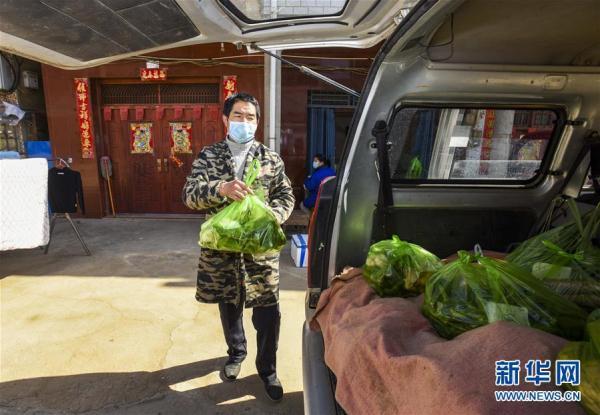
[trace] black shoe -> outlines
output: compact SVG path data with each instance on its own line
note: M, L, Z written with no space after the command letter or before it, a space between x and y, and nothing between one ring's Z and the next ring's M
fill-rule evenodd
M226 380L231 381L236 380L240 372L241 368L241 363L239 363L227 362L224 367L223 370L223 375Z
M280 402L283 397L283 389L280 381L277 377L276 379L271 381L267 380L264 380L265 389L266 393L270 400L274 402Z

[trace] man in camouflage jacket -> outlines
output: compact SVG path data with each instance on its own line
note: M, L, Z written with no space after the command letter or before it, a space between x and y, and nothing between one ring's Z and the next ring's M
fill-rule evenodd
M257 370L264 383L268 396L275 401L280 401L284 392L276 375L276 353L280 328L279 297L279 255L257 256L216 251L202 248L200 253L196 297L199 302L218 303L229 357L222 374L226 380L236 380L242 363L246 356L246 340L242 323L242 315L244 307L253 309L252 321L257 333L258 351L256 361ZM232 96L225 101L223 112L223 121L228 132L225 140L203 148L194 163L183 190L183 202L190 208L214 214L234 200L240 200L253 191L242 182L254 158L261 162L261 171L253 187L262 189L266 200L280 224L287 220L294 207L294 198L290 181L285 174L283 162L279 155L255 140L253 136L261 113L255 97L241 93Z

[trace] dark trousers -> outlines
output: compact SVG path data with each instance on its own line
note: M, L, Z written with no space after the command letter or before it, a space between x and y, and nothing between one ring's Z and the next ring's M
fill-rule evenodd
M263 381L272 380L276 379L276 357L280 328L280 319L279 304L269 306L253 308L252 322L257 332L257 350L256 365L258 373ZM245 358L247 354L247 343L243 326L243 315L244 305L242 300L241 304L236 305L231 303L219 303L219 310L225 338L228 348L229 362L241 363Z

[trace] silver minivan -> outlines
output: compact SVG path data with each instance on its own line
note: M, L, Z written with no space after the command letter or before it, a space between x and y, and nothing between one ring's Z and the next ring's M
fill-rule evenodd
M362 266L371 243L395 235L423 246L442 257L478 244L493 251L508 252L518 243L539 232L554 206L553 201L560 195L598 204L600 155L600 1L510 0L423 0L414 6L382 47L372 67L352 123L338 177L322 184L311 226L309 272L303 342L304 409L308 415L345 413L335 400L335 376L325 364L322 334L308 329L321 293L345 266Z

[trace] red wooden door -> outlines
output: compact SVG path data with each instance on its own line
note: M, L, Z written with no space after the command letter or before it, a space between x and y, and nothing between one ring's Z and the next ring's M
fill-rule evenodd
M223 136L223 128L220 119L220 106L216 104L203 104L200 114L195 113L192 106L184 107L182 115L175 114L175 106L165 108L163 115L160 119L156 119L154 109L145 108L143 120L133 121L134 110L129 110L127 120L121 121L119 112L115 111L110 121L106 121L106 130L109 136L109 150L113 165L113 194L115 198L116 212L121 213L194 213L182 203L181 196L184 183L191 170L192 162L203 147L220 140ZM191 123L190 145L191 153L174 152L171 133L174 123ZM151 129L152 143L152 151L146 153L132 145L132 128L140 125Z
M182 202L181 193L187 177L190 174L192 163L202 148L219 140L222 136L222 128L219 124L219 105L203 105L200 114L194 114L192 107L184 108L182 117L175 119L175 109L166 109L162 130L166 136L169 147L163 157L167 160L165 175L165 201L166 211L170 213L193 213ZM170 149L174 144L171 137L173 123L191 123L191 153L176 153ZM172 156L178 160L173 160Z
M128 120L121 121L119 114L106 123L109 136L109 151L113 166L113 193L115 200L115 208L118 213L149 213L164 212L164 181L162 171L162 162L159 158L161 142L156 135L157 130L154 120L154 110L146 109L143 120L133 121L133 110L129 110ZM152 146L152 152L135 152L132 146L132 128L141 125L151 128Z

